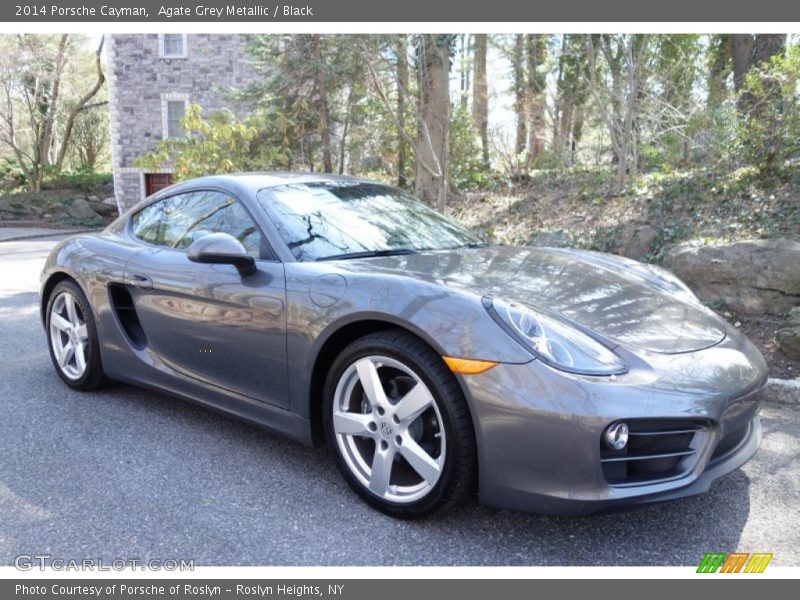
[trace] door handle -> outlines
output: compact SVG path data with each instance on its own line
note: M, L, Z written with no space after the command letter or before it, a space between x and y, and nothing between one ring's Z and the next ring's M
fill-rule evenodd
M147 276L139 274L130 274L128 283L131 285L140 289L152 289L153 283L151 278Z

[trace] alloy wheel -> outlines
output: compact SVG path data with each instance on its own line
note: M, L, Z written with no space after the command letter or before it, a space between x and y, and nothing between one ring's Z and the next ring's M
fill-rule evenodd
M88 336L86 321L73 295L68 292L61 292L53 302L49 317L49 328L50 340L58 367L65 376L72 380L79 380L87 370Z
M384 500L404 504L415 502L426 496L438 482L443 470L446 450L446 436L441 413L429 388L415 372L401 362L388 357L372 355L358 359L345 370L339 380L334 394L333 429L345 464L360 483L373 494Z

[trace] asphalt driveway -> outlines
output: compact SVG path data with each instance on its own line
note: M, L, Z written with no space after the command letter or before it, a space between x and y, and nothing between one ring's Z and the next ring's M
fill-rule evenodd
M773 551L773 565L800 565L800 410L769 405L764 412L765 439L760 453L741 470L721 479L707 495L632 511L577 519L549 518L486 509L473 502L445 516L419 522L396 521L366 508L341 480L327 451L304 447L258 429L169 397L121 385L91 394L75 393L64 386L53 371L38 314L38 271L55 238L0 243L0 564L12 564L18 554L47 553L59 558L194 559L197 565L697 565L706 551Z

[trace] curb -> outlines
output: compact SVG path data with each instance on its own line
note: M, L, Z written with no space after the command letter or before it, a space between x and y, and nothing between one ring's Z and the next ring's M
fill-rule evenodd
M98 229L76 229L72 230L52 230L52 232L27 235L23 235L0 239L0 243L29 240L42 239L64 235L71 235L88 232L101 231Z
M800 379L794 379L788 380L784 379L770 378L767 383L762 393L765 401L773 403L793 405L800 405Z

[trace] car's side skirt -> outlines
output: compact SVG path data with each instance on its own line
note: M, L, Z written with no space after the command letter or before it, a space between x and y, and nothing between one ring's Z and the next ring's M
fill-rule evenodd
M313 445L311 422L286 410L210 386L205 386L177 375L169 375L155 372L149 380L143 380L128 376L119 372L108 372L108 376L115 380L169 395L205 407L283 435L306 445Z

